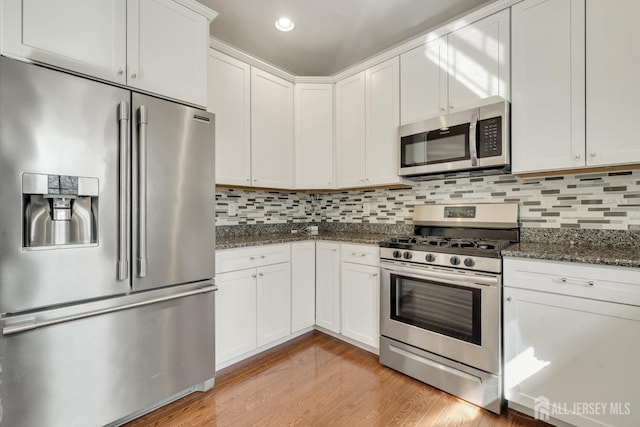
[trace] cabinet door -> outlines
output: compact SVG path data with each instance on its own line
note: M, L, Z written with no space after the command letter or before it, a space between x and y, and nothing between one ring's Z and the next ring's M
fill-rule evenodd
M283 188L290 189L294 187L294 156L293 133L293 84L280 78L252 67L251 78L251 120L252 150L252 177L254 186L274 188Z
M640 162L640 143L638 139L637 121L640 116L640 108L638 102L640 98L640 80L637 73L640 68L640 51L637 44L640 39L640 27L637 22L640 15L640 2L633 0L624 0L616 1L614 6L605 0L586 0L586 60L587 78L586 82L587 100L587 164L593 166L634 163Z
M216 363L220 365L234 358L256 349L256 269L250 269L218 274L216 276L216 285L217 285L215 317L216 331L215 337L216 343Z
M296 332L305 328L313 326L315 322L315 242L300 242L291 244L291 314L292 332Z
M585 106L584 7L584 0L528 0L512 6L513 73L512 78L513 101L512 110L512 162L513 172L527 172L568 168L584 166L585 126L584 110Z
M399 58L395 57L365 71L366 81L366 164L365 169L366 173L365 180L366 185L381 185L399 183L398 169L399 165L398 156L399 150L398 131L399 119L400 93Z
M251 184L251 145L250 98L250 66L210 48L208 66L208 110L216 115L215 119L216 137L215 141L216 157L216 184L247 186Z
M340 266L339 243L316 242L316 325L320 326L336 333L340 333Z
M633 408L640 407L640 396L637 392L637 385L640 381L640 371L637 366L640 359L640 342L632 337L640 337L640 307L505 287L504 318L505 391L506 399L542 414L543 410L552 417L574 425L591 426L598 425L637 426L640 422L640 415ZM581 411L571 414L583 402L604 402L608 406L598 413Z
M342 263L341 271L342 307L342 335L348 337L375 348L379 348L379 295L380 291L379 268L370 266L348 263Z
M291 266L289 262L257 268L257 343L258 347L262 346L276 340L287 336L291 334Z
M294 89L295 153L295 185L297 189L321 189L334 187L333 115L333 84L296 84Z
M366 161L365 140L365 73L362 72L336 83L336 154L337 176L337 186L345 188L352 187L360 187L365 185L365 165Z
M2 4L1 25L2 29L1 46L2 55L24 58L122 84L126 83L126 0L109 0L97 1L75 0L28 0L4 0Z
M443 36L400 55L401 103L400 111L401 117L399 124L403 125L433 117L446 113L448 100L447 45L447 37Z
M469 105L489 96L497 95L509 100L509 72L510 60L509 56L510 48L509 10L504 10L467 26L448 35L449 75L449 113L459 111Z
M207 63L209 28L209 22L206 17L172 0L128 0L127 5L127 85L136 88L200 106L207 106Z

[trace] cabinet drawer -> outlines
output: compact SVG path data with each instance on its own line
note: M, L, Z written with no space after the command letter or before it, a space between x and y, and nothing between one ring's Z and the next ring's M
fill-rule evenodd
M290 261L290 244L278 244L232 249L218 250L215 257L216 263L216 274L220 273L281 263Z
M527 260L515 258L505 258L503 266L505 286L579 297L635 305L640 306L640 269L606 266L598 266L575 263L540 260Z
M379 266L379 247L372 245L364 245L342 244L341 247L341 260L344 262L349 262L373 266Z

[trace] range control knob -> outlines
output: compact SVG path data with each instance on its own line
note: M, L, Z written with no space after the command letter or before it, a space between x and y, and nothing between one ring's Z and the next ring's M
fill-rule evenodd
M430 262L434 262L436 258L434 254L427 254L425 257L425 261Z
M400 251L396 250L394 250L392 256L395 258L400 258L402 257L402 253Z
M412 256L411 252L405 251L403 254L403 258L408 260L412 258Z
M464 265L467 267L473 267L475 265L475 261L471 258L466 258L464 261Z
M452 256L450 259L450 263L453 265L459 265L460 263L460 259L456 256Z

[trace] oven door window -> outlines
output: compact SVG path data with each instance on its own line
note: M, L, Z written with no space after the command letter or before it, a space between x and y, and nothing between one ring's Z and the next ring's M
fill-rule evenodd
M391 319L468 342L481 346L481 289L443 283L426 279L417 279L391 274L390 305Z
M470 160L469 137L469 123L459 125L452 126L443 130L434 130L427 133L426 140L426 164L431 164L458 161Z

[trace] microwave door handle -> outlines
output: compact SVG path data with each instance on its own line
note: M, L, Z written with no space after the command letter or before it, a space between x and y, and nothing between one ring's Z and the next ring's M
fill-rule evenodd
M138 110L138 124L139 128L138 137L138 215L138 255L137 257L138 277L142 278L147 276L147 133L148 111L146 106L141 105Z
M469 130L469 144L471 163L472 166L477 166L478 164L477 148L476 141L476 132L478 117L478 113L473 113L471 119Z
M121 101L118 106L119 136L119 204L118 208L119 214L117 277L118 281L123 281L128 279L129 265L129 222L128 218L130 194L129 155L129 124L130 116L129 103L125 101Z

